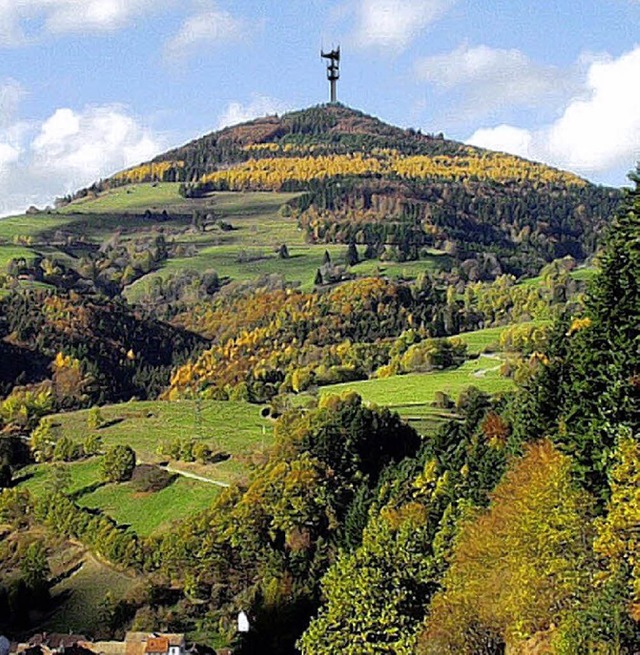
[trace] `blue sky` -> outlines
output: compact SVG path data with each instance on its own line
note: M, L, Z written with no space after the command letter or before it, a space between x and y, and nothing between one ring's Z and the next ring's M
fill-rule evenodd
M574 171L598 183L622 185L640 157L640 0L558 0L554 2L499 0L242 0L0 0L0 215L51 202L53 198L224 125L266 114L306 107L327 100L328 87L318 49L341 44L343 57L338 100L389 122L496 149L505 150Z

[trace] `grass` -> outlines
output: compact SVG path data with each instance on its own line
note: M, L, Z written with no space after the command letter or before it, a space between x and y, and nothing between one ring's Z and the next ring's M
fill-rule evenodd
M570 272L570 276L577 281L588 282L597 274L598 270L595 266L580 266ZM542 283L542 279L541 275L536 277L528 278L521 281L518 283L524 286L538 286Z
M125 295L129 301L136 301L149 287L155 277L164 279L170 275L184 269L191 269L203 272L208 269L214 269L221 278L236 280L253 280L262 276L274 274L282 275L285 280L291 283L299 283L303 290L313 289L316 271L322 264L325 250L329 251L333 260L339 263L346 252L346 246L314 246L301 245L288 247L290 258L281 260L274 252L275 248L248 249L231 246L214 246L203 249L194 257L171 260L159 271L144 277L130 285L125 291ZM240 250L244 250L254 260L243 262L237 261Z
M100 615L100 607L108 590L114 602L122 598L134 587L140 584L140 579L115 569L99 561L86 552L81 568L63 580L52 588L52 598L60 604L52 615L40 628L49 632L68 633L86 633L90 636L101 628L103 619Z
M156 463L167 459L158 454L158 447L177 438L191 438L204 441L215 451L221 451L231 455L230 459L215 464L201 465L182 462L172 462L172 467L226 483L235 481L246 474L248 464L254 456L272 443L272 422L260 416L260 407L245 402L201 401L199 418L194 401L167 402L163 401L140 401L102 407L100 411L106 424L95 432L102 438L104 445L130 445L136 452L138 459L143 462ZM53 421L59 435L65 435L76 441L81 441L90 431L87 425L88 409L76 412L55 415Z
M130 525L138 535L145 536L169 529L172 525L209 507L220 491L220 487L181 477L177 477L167 488L153 493L141 493L134 490L129 483L119 484L108 484L78 498L78 503L83 507L99 509L122 525Z
M13 245L0 245L0 273L5 272L8 264L13 259L23 258L28 262L35 258L35 252L26 247Z
M94 509L99 509L112 518L120 525L130 525L137 534L146 536L166 530L176 523L205 509L220 491L220 487L202 482L178 476L167 488L154 493L141 493L135 490L130 483L120 483L102 484L100 473L100 457L96 457L68 464L71 481L67 490L80 506ZM43 464L30 467L25 472L33 476L20 484L28 489L36 496L47 493L47 480L51 471L51 465Z
M144 401L99 408L106 424L95 432L102 438L104 446L121 444L130 446L135 450L139 462L156 463L168 460L157 452L158 446L177 438L192 438L206 442L214 451L227 453L231 457L218 463L205 465L178 461L171 461L172 469L197 475L226 484L246 478L249 466L272 442L272 422L261 417L259 407L241 402L202 401L199 420L194 401L169 402ZM171 485L156 493L138 493L129 483L100 485L100 457L69 463L71 481L67 491L74 495L81 506L100 509L122 525L131 525L135 532L144 536L168 529L173 524L206 508L220 491L220 486L178 475ZM57 436L65 435L76 441L82 441L91 430L87 427L87 410L53 416ZM32 466L27 472L32 476L20 484L37 494L46 493L46 484L52 466L45 464Z
M60 213L65 214L78 212L83 213L91 213L129 211L170 207L176 204L183 203L184 199L178 193L179 183L160 183L155 185L149 184L136 184L119 187L102 194L96 198L87 197L75 201L59 210Z
M493 394L513 390L513 382L498 373L503 358L483 355L475 359L469 360L457 369L418 374L420 373L334 385L320 389L320 395L350 391L357 392L366 401L381 406L386 406L397 412L423 434L427 434L443 420L452 417L451 413L433 406L437 392L444 392L455 400L463 390L470 386L474 386L487 393Z
M295 219L282 217L278 209L298 194L291 193L257 192L218 192L201 199L184 199L178 193L179 183L128 185L108 191L96 198L86 198L75 201L54 213L14 217L0 220L0 239L11 243L15 236L30 237L34 245L20 250L19 254L28 258L39 252L51 255L73 268L78 258L85 254L80 245L65 248L65 253L49 248L47 253L42 252L58 228L100 245L115 232L120 231L122 239L157 235L156 229L163 230L167 239L175 244L196 251L189 256L173 257L160 268L137 280L123 292L129 301L135 302L142 296L157 277L164 278L183 269L202 271L214 269L222 279L246 281L273 274L282 275L287 282L300 285L303 290L313 289L316 272L323 262L325 250L329 251L334 263L343 264L346 251L346 245L308 244ZM421 272L447 265L449 258L441 251L433 251L426 259L416 262L396 262L362 261L350 270L358 276L385 276L394 278L415 279ZM211 213L233 226L232 230L223 231L219 225L211 225L204 233L191 230L191 216L196 211L206 214ZM170 219L160 222L145 218L146 209L158 214L166 208ZM281 244L287 244L290 258L281 260L276 253ZM13 252L0 252L0 267L14 257Z
M361 276L385 276L391 278L400 278L406 280L415 280L422 272L433 271L438 268L445 267L448 263L449 259L447 255L434 253L427 258L418 261L398 262L382 262L378 260L364 260L352 267L352 271Z
M449 370L426 373L417 373L399 376L340 384L321 388L322 395L352 390L360 394L365 400L379 405L408 407L432 404L435 399L436 392L441 391L455 399L463 389L472 385L488 393L496 393L513 389L513 382L501 376L498 370L502 360L483 356L476 359L468 361L458 368Z
M463 333L457 335L467 346L467 351L470 356L474 356L491 351L495 352L500 350L500 338L503 333L515 325L522 326L540 326L549 322L542 320L533 321L488 328L471 332Z
M36 214L32 215L24 215L4 218L0 219L0 240L8 241L12 242L15 236L19 236L24 237L29 236L36 237L46 231L54 230L68 224L71 220L66 217L53 214Z
M169 213L190 213L196 209L203 211L212 210L217 214L233 215L235 213L263 213L265 206L269 206L275 212L283 203L297 195L292 193L260 192L245 193L239 192L217 192L204 198L194 199L183 198L178 194L179 183L161 183L153 184L147 183L123 186L108 191L95 198L86 198L76 201L58 210L62 214L135 213L143 213L148 209L155 212L159 212L166 208Z

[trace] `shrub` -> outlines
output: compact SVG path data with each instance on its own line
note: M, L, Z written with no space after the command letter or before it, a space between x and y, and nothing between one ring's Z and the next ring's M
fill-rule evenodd
M109 482L122 482L131 479L135 467L136 457L135 453L131 447L122 445L117 445L108 448L103 457L101 464L101 471L103 479Z

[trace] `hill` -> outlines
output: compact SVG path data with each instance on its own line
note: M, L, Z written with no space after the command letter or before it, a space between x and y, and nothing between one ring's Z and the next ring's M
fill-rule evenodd
M638 192L632 193L594 267L577 265L593 252L621 194L547 166L390 126L347 108L334 105L253 121L205 137L101 182L51 211L0 221L0 462L0 627L12 633L65 624L65 630L101 629L108 638L128 629L187 631L191 637L243 653L323 655L337 650L358 655L372 646L400 653L525 651L537 642L551 652L631 652L638 639L638 575L631 556L638 550L638 411ZM253 630L240 638L235 630L239 607L251 617ZM92 581L104 578L99 594L87 594Z
M503 153L488 151L410 129L405 131L343 105L326 105L273 117L266 117L215 132L166 153L147 163L117 174L95 187L94 191L137 182L182 181L182 193L189 197L201 197L216 191L297 191L303 194L288 205L309 243L358 243L366 246L369 258L388 260L418 260L434 247L455 256L467 278L487 278L499 272L534 275L545 262L568 255L582 260L594 251L597 235L621 199L618 191L593 185L575 175Z
M9 363L0 377L0 392L7 391L16 383L40 382L50 377L51 387L46 389L62 408L92 404L98 402L127 400L134 396L145 398L157 396L168 383L171 369L207 343L201 337L133 311L123 301L43 290L32 290L19 294L12 294L0 301L0 354L8 357Z

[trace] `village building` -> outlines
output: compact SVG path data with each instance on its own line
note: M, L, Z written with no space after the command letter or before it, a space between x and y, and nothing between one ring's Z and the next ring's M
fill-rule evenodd
M12 645L11 653L17 655L146 655L186 655L187 651L185 638L184 634L172 633L127 632L124 641L90 641L84 635L62 634L50 634L44 633L35 635L26 642Z

